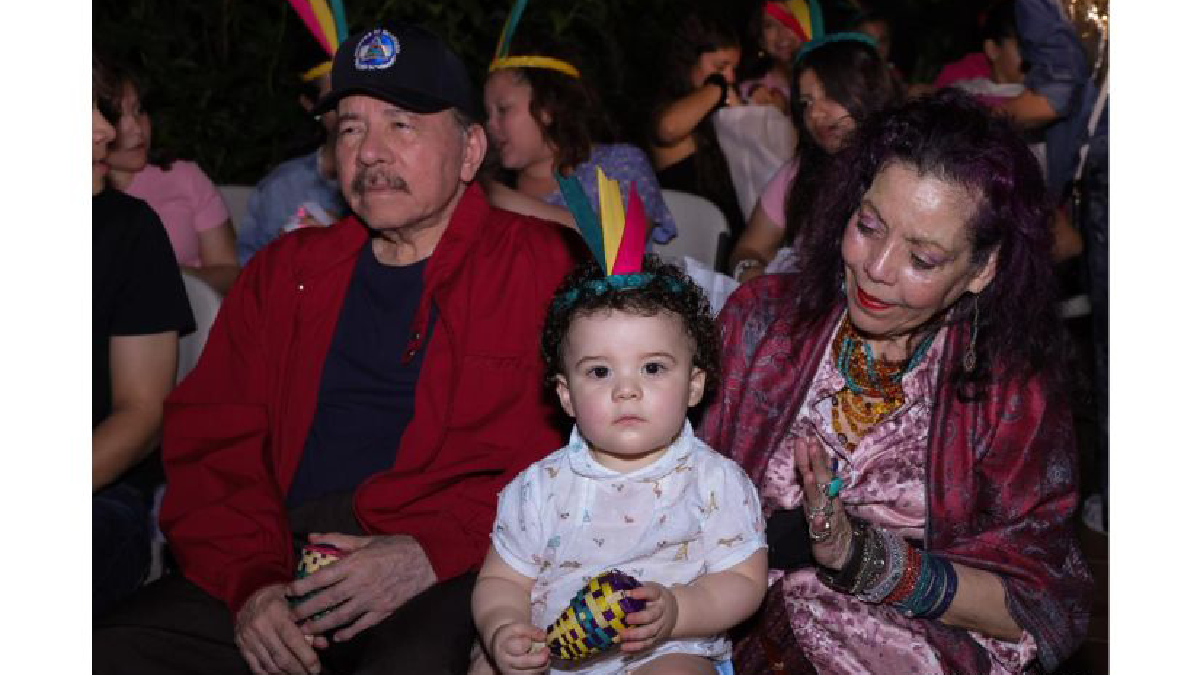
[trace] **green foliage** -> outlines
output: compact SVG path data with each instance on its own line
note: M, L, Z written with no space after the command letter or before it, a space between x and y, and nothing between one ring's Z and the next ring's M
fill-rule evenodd
M93 5L93 41L96 48L130 61L155 88L159 105L153 109L154 145L172 149L177 156L197 160L217 183L254 183L277 163L315 144L321 129L297 104L301 89L298 74L320 61L321 50L286 0L97 0ZM654 62L663 41L679 18L697 0L531 0L525 14L558 34L568 34L583 44L594 63L586 64L615 118L632 138L644 115L645 102L655 84ZM344 0L351 32L380 21L405 21L423 25L442 35L458 52L481 85L510 4L509 0ZM892 4L901 14L957 18L972 11L978 0L895 0ZM942 53L954 47L926 40L917 60L921 75L930 80ZM754 1L726 2L712 1L741 25Z

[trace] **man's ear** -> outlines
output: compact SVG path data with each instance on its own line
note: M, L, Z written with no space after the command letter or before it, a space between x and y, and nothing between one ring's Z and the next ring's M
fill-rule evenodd
M697 366L693 366L691 372L688 385L688 406L689 408L698 404L703 397L705 389L706 376L706 372Z
M560 404L565 412L571 417L575 417L575 413L573 408L570 391L565 376L561 373L555 376L556 382L556 392L559 398Z
M488 143L485 130L478 124L471 124L464 133L464 139L463 162L460 171L460 181L467 182L473 180L481 165L486 154Z

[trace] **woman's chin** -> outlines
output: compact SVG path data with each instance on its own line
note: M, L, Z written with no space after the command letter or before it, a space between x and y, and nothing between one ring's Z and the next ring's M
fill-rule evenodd
M144 153L133 157L123 157L116 153L111 152L106 160L106 164L113 170L131 174L139 172L146 167L148 163L148 159Z

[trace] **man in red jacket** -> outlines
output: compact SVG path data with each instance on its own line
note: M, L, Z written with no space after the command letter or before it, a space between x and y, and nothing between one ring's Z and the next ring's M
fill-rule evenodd
M471 81L460 61L436 36L413 26L370 29L343 42L334 59L333 91L318 104L318 111L337 109L337 174L353 214L328 228L303 229L279 238L251 260L226 298L197 367L166 401L163 447L167 486L160 522L183 574L163 577L99 623L94 636L94 672L316 673L320 671L441 673L464 671L474 633L468 604L475 572L486 551L498 492L516 473L564 442L541 384L538 336L547 302L581 250L575 233L546 222L491 208L473 180L487 146ZM303 543L326 543L342 550L339 562L293 582L297 548Z

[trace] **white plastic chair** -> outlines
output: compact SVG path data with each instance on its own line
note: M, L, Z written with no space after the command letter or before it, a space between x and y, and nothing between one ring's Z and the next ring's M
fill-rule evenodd
M179 339L176 383L181 382L197 363L221 304L221 296L207 283L188 273L181 273L190 306L192 310L196 328L192 333ZM144 583L148 583L162 576L164 569L164 561L166 546L165 538L158 525L158 518L166 485L158 485L152 498L151 519L153 526L150 567Z
M655 245L656 252L662 255L679 257L688 256L716 269L723 239L730 237L730 231L726 220L717 206L703 197L682 191L663 189L662 194L677 227L677 236L665 245Z
M207 283L188 273L181 273L196 325L196 331L179 339L179 353L177 366L176 383L180 382L197 363L206 341L212 324L215 319L221 304L221 296Z
M229 213L232 226L236 233L239 229L242 218L246 210L248 198L255 187L246 185L227 184L217 186L218 191Z

